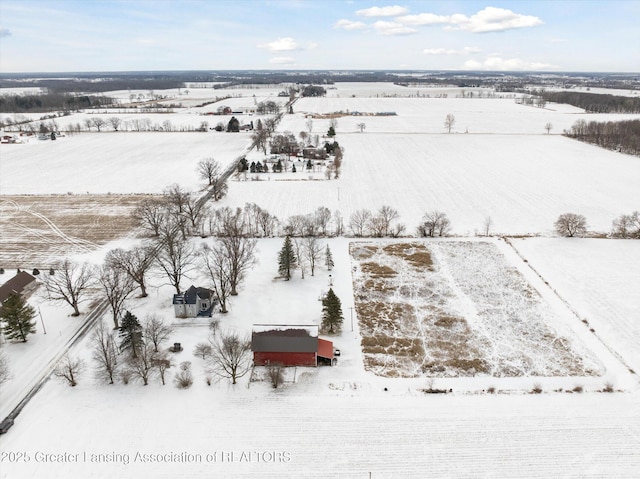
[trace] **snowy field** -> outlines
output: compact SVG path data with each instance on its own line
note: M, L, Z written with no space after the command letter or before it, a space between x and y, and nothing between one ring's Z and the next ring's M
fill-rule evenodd
M158 276L151 281L149 298L132 300L127 306L140 317L152 312L180 324L167 344L179 341L185 348L174 361L192 361L195 383L190 389L180 390L153 377L148 387L137 383L107 386L96 383L89 367L75 389L51 378L20 415L12 429L0 438L3 459L0 477L9 479L27 477L65 478L216 477L241 478L260 477L315 478L320 468L326 477L341 478L406 478L442 477L633 477L640 463L637 441L640 434L638 382L628 374L615 382L616 394L596 392L608 378L489 378L437 378L433 387L453 390L449 395L427 395L420 391L429 385L428 377L408 379L383 378L365 371L359 344L361 338L357 318L352 332L349 312L352 302L351 263L346 239L329 240L336 267L330 272L320 266L313 277L296 272L290 283L275 279L281 238L258 241L260 263L251 272L220 327L249 332L252 323L319 324L321 307L317 299L331 281L346 314L342 334L329 338L343 352L336 367L297 368L295 381L275 390L266 382L250 382L246 375L234 389L223 381L206 386L204 362L192 354L193 347L208 336L207 322L172 319L171 290ZM67 308L43 309L50 338L69 321ZM90 366L89 340L85 340L72 350L72 355L85 357ZM542 287L514 252L507 260L519 264L535 288ZM606 350L596 352L610 372L620 368ZM28 355L12 355L12 367L20 370ZM44 337L39 330L28 345L44 347ZM106 248L83 258L99 262ZM563 392L578 385L585 386L583 394ZM538 382L544 390L540 395L527 393ZM29 455L29 462L18 460L9 452ZM204 281L197 273L183 286ZM495 385L497 394L482 392ZM11 380L23 381L26 373ZM592 351L599 348L586 341ZM9 344L14 349L25 345Z
M471 241L439 241L424 243L352 243L351 250L354 261L354 294L363 337L363 350L367 369L386 377L413 377L426 375L435 377L466 376L586 376L602 374L601 367L590 352L564 331L561 311L554 311L499 250L498 243Z
M510 239L515 247L574 310L579 317L586 321L599 337L616 352L629 367L637 372L640 370L640 275L634 265L640 264L640 242L631 240L569 239L552 238Z
M337 84L322 99L301 99L294 104L295 115L284 115L278 131L307 131L305 112L358 111L397 111L398 117L339 117L337 140L345 149L341 178L329 181L310 181L308 173L264 174L261 181L229 181L229 195L214 206L240 206L253 201L285 222L289 215L311 213L321 206L340 212L346 224L351 213L363 207L374 212L384 204L397 209L411 236L425 211L437 209L448 213L453 233L467 238L427 242L440 275L453 299L448 304L471 324L483 315L508 323L504 327L485 329L490 345L520 348L521 329L508 327L510 311L568 339L577 364L591 373L573 376L569 367L529 369L511 377L496 373L467 377L417 376L408 378L383 377L366 369L361 343L365 335L354 300L354 278L358 286L357 262L350 259L348 238L328 239L336 266L331 272L321 265L313 277L296 271L290 282L277 279L277 255L283 238L258 240L259 264L250 271L238 297L231 298L229 314L216 316L222 328L248 334L253 323L320 324L321 298L331 284L341 301L345 320L340 335L328 337L342 352L336 367L295 368L279 390L245 375L234 388L222 381L206 385L206 363L191 352L209 333L208 321L174 319L171 300L174 291L158 273L149 278L149 297L129 300L127 307L141 319L152 313L177 326L164 347L180 341L185 349L174 356L174 362L191 361L195 383L189 390L179 390L170 382L178 367L171 367L166 387L155 376L146 388L139 383L104 385L95 380L88 336L72 348L71 354L85 359L88 366L75 389L51 378L18 417L12 429L0 438L0 478L142 478L146 477L301 478L322 476L335 478L514 477L539 478L560 477L639 477L640 464L639 299L640 242L538 238L519 240L475 239L487 217L492 219L491 234L551 234L557 215L570 211L586 215L591 231L608 232L615 217L639 208L640 161L636 158L596 148L556 135L580 118L597 120L622 119L639 115L585 115L567 105L549 105L545 110L516 104L513 99L457 99L459 88L419 88L420 98L381 98L418 95L417 89L387 84ZM196 172L197 161L211 156L225 165L247 150L250 133L124 133L102 132L0 147L0 194L158 193L174 182L191 191L205 187ZM38 316L37 331L26 344L3 344L14 377L0 388L1 420L68 342L91 309L85 302L81 318L70 318L70 308L51 304L40 291L29 300L42 314L47 335ZM193 104L229 93L236 108L274 97L282 88L271 87L170 93ZM175 122L208 120L211 127L222 117L196 115L198 111L217 109L216 104L161 116ZM75 258L100 264L109 248L133 246L134 238L100 245ZM202 271L193 271L181 286L208 286ZM536 305L508 310L515 300L527 302L529 295L540 298ZM329 120L315 119L311 133L326 134ZM451 135L444 132L444 117L451 112L457 119ZM424 394L427 387L451 390L448 394ZM512 267L522 277L507 282ZM491 244L487 251L467 243ZM547 121L554 125L550 135L543 129ZM599 392L610 383L615 393ZM357 132L360 121L367 125L363 133ZM550 347L543 334L541 348Z
M23 145L0 145L0 194L9 195L14 194L97 193L159 193L170 184L176 183L189 190L205 186L197 173L197 163L204 158L214 158L225 166L244 152L251 142L250 135L246 133L229 134L216 132L202 133L164 133L136 132L122 133L107 132L103 133L85 133L61 138L55 141L41 141L35 140Z
M437 210L447 212L454 234L471 235L482 230L483 221L489 215L493 220L492 233L513 234L552 233L554 220L561 214L570 211L585 215L592 230L608 232L615 217L638 208L637 186L640 182L640 163L637 158L608 151L558 136L368 134L338 135L338 141L346 150L340 179L328 181L305 181L307 177L303 172L295 173L301 181L279 182L277 174L259 176L267 181L230 182L229 194L220 204L241 205L247 202L255 202L283 220L291 215L312 213L320 204L334 211L339 209L347 224L350 214L359 209L376 210L385 204L397 208L409 234L415 234L415 230L426 211Z

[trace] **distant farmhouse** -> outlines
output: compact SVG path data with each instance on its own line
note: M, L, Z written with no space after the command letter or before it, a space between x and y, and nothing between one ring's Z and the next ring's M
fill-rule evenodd
M183 293L173 295L173 301L175 316L181 318L211 317L213 308L216 303L212 290L193 285Z
M251 348L253 353L254 365L263 366L276 363L286 366L309 366L314 367L320 364L332 365L335 361L334 356L333 342L318 338L318 326L314 325L253 325Z

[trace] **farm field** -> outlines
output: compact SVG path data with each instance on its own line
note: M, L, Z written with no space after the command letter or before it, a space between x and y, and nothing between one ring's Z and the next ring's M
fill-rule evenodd
M351 254L356 265L354 275L354 293L362 337L362 347L367 370L386 377L510 376L580 376L601 375L602 369L591 353L580 344L564 335L559 312L553 310L500 252L496 244L487 242L443 241L442 242L384 243L351 243Z
M327 477L341 478L367 476L386 478L423 478L426 468L436 477L476 477L478 469L490 477L563 477L579 475L632 477L640 462L640 452L635 446L640 426L637 380L618 376L615 387L624 391L611 394L595 392L604 385L605 377L474 377L436 378L435 386L453 390L447 395L424 394L429 377L387 378L366 371L360 349L361 332L358 316L351 331L348 308L353 304L349 240L342 238L326 240L334 253L335 267L331 272L320 266L314 275L301 279L298 270L290 282L274 279L281 238L259 240L260 263L249 273L246 283L224 317L218 316L221 327L247 332L253 324L277 320L287 324L318 324L320 317L319 295L332 283L337 295L342 298L345 321L342 334L328 337L343 352L336 367L297 368L294 381L274 390L268 382L250 382L246 375L235 388L222 381L207 386L205 362L191 354L195 345L205 339L209 330L207 322L172 320L171 301L172 288L154 276L147 299L132 299L127 307L141 317L151 313L178 324L168 343L179 340L185 348L174 361L192 361L195 384L188 390L179 390L170 383L163 387L155 377L146 388L137 382L108 386L97 383L93 377L89 337L73 348L72 355L84 357L89 366L74 389L52 378L18 417L12 429L0 438L2 450L46 454L79 454L77 463L38 462L1 464L0 477L118 477L122 478L219 475L231 478L268 477L313 477L321 467ZM70 321L65 307L43 310L48 325L61 328ZM609 372L615 370L614 360L599 352ZM585 385L583 394L561 392L577 385ZM204 276L195 273L185 284L202 283ZM527 394L536 382L545 390L540 394ZM98 263L102 257L96 251L90 259ZM102 462L92 462L91 455L102 455ZM24 356L15 360L15 367L28 359ZM497 394L482 392L495 385ZM507 261L519 260L515 253ZM309 442L323 447L308 447Z
M74 389L51 377L0 439L0 450L30 454L30 462L1 462L0 479L31 477L61 478L220 477L315 477L352 478L497 477L634 477L640 466L639 298L640 242L628 240L550 238L557 215L570 211L586 215L590 232L607 234L615 217L638 209L639 159L573 141L558 134L578 119L623 119L640 115L587 115L570 106L550 104L544 109L516 104L513 98L457 98L461 89L339 83L327 90L327 98L305 98L294 102L294 115L284 115L277 132L308 131L306 115L346 111L396 111L399 115L338 117L337 141L346 150L340 179L326 181L320 171L232 175L227 196L209 207L258 205L286 223L288 216L313 213L320 205L340 214L346 227L353 212L388 205L396 209L409 237L394 239L319 238L332 249L335 266L330 272L322 261L313 276L295 271L290 282L278 278L277 259L283 237L258 239L258 264L249 271L238 296L229 299L229 314L214 313L222 330L248 333L255 323L321 324L321 299L330 285L342 301L344 320L341 333L328 337L341 352L336 367L290 369L281 388L274 389L260 372L242 377L236 387L211 378L206 362L192 353L210 334L209 319L176 319L171 301L175 290L157 268L148 276L148 298L130 297L124 306L142 319L153 313L175 327L164 347L179 341L185 349L174 355L166 387L154 376L147 387L136 381L106 385L96 379L90 334L71 348L70 355L84 359L87 367ZM129 214L138 202L174 183L196 193L206 186L195 170L199 160L213 157L225 166L246 153L249 160L265 159L263 153L248 150L251 133L102 132L0 146L0 267L7 269L0 284L15 273L14 268L44 267L64 257L100 265L110 248L129 248L140 242ZM14 377L0 389L0 421L12 409L88 316L101 297L97 287L74 319L68 306L50 303L41 287L28 301L42 316L27 344L3 343ZM283 88L272 84L265 88L173 90L170 94L187 108L167 114L94 113L130 119L147 116L187 126L228 121L228 117L198 115L220 105L194 106L225 93L232 108L243 108L276 96ZM452 222L451 238L426 240L414 236L425 211L443 210ZM195 384L188 390L177 389L172 381L181 361L191 361ZM181 287L211 286L199 263L183 280ZM43 454L66 454L83 458L73 463L42 461ZM325 135L330 120L314 118L311 134ZM451 112L457 119L451 134L444 133L444 117ZM58 121L80 121L92 115L79 113ZM501 235L531 235L543 237L502 240ZM491 238L479 238L489 216ZM192 237L195 248L215 239ZM129 91L116 95L126 104ZM448 393L425 394L432 387Z
M57 195L51 196L29 195L27 196L0 196L0 263L6 268L34 268L47 269L64 257L91 251L111 241L130 235L137 225L131 215L136 206L148 196L142 195Z
M292 175L300 181L273 181L283 177L273 174L259 176L266 181L230 181L229 195L219 203L227 205L239 205L252 201L283 219L291 215L312 213L320 205L328 207L331 211L339 210L347 223L350 215L358 209L376 210L385 204L396 208L409 234L413 234L426 211L437 210L445 212L451 221L453 235L473 235L480 231L487 215L492 218L492 234L547 234L552 232L554 220L562 213L574 211L586 216L590 229L608 233L613 219L626 211L637 209L637 186L640 182L640 163L636 158L600 149L562 137L545 135L429 135L356 133L338 136L337 141L346 149L340 180L308 181L303 171Z
M640 372L640 294L640 277L631 265L640 264L640 242L631 240L567 239L554 238L510 239L510 241L520 254L529 261L532 267L549 282L550 286L573 308L577 315L588 323L599 337L616 352L631 369Z
M34 141L23 145L12 144L0 146L0 194L65 194L69 192L78 194L131 193L161 193L165 187L176 182L188 190L199 189L204 185L198 176L197 165L200 160L213 157L224 167L244 152L251 142L250 135L246 133L230 134L219 133L127 132L123 133L106 132L102 133L85 133L61 138L55 141Z

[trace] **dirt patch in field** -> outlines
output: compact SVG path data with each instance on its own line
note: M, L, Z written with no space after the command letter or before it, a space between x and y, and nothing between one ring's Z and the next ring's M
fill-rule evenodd
M589 357L588 351L574 349L574 344L553 330L555 315L522 275L491 244L464 242L428 243L400 242L396 243L354 243L349 246L353 262L354 299L362 338L361 345L366 369L382 377L458 377L484 375L500 377L511 376L553 376L594 375L599 373L598 364Z
M6 268L47 268L57 261L71 254L83 253L91 251L112 240L131 235L137 225L131 217L131 213L139 203L150 195L25 195L23 196L0 196L0 266Z

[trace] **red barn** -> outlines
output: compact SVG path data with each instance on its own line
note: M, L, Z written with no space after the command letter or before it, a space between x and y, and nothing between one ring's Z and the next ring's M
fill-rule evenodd
M330 365L333 360L333 343L318 338L318 326L312 325L254 325L252 335L252 349L255 365L262 366L272 363L279 363L285 366L317 366L319 362L328 360Z

